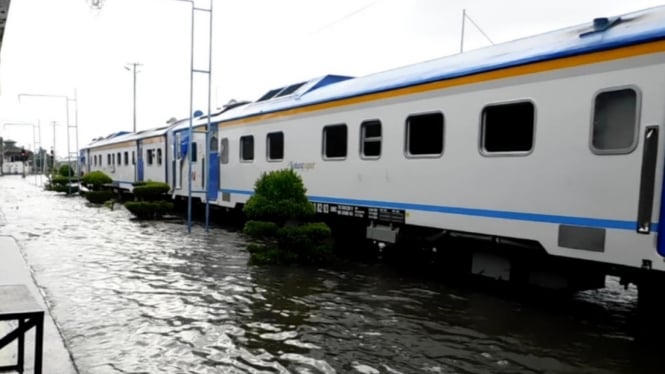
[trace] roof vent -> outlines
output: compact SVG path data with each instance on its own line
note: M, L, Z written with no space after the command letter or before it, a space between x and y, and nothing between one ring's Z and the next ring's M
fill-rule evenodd
M593 25L595 30L602 30L606 29L610 22L608 18L606 17L603 17L599 18L595 18L593 21Z
M620 17L614 17L610 18L606 17L602 17L593 19L593 28L589 31L584 32L579 35L580 37L584 37L592 34L599 33L603 32L617 25L623 21Z

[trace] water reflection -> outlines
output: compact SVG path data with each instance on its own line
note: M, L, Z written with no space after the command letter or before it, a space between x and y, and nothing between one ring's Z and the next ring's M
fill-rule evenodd
M379 265L347 264L340 268L248 267L243 234L222 228L213 228L207 233L196 225L189 236L182 222L135 222L125 210L90 207L80 198L67 198L44 192L20 178L0 177L0 234L11 234L18 240L82 373L539 373L657 372L657 356L644 351L630 336L629 321L634 315L635 290L623 291L614 279L607 290L583 293L570 300L539 300L492 294L469 287L459 287L409 276Z

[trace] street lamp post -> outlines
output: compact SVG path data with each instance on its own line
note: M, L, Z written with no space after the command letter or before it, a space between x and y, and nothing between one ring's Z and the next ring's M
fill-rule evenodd
M20 93L18 96L20 102L22 97L53 98L60 98L65 100L66 108L65 115L66 113L67 139L67 148L68 153L67 156L68 164L70 161L70 146L69 148L70 140L69 131L71 127L75 127L76 165L76 175L80 176L80 160L78 142L78 106L77 91L75 88L73 99L65 95L38 94L26 93ZM74 101L75 107L74 118L75 124L72 126L70 122L69 109L69 103ZM70 173L69 177L71 180L71 167L69 167ZM54 156L55 154L55 145L54 147ZM55 131L55 124L54 126L54 133Z
M131 65L131 70L129 66L124 66L125 69L133 72L133 131L135 134L137 129L136 126L136 81L137 67L143 65L137 62L133 62L135 63L130 63L127 65Z

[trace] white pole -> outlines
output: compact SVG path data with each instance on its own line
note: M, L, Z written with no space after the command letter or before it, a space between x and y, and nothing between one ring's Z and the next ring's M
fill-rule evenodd
M190 56L190 95L189 118L188 141L187 155L188 161L188 188L187 211L188 233L191 233L192 223L192 155L192 142L193 108L193 86L194 64L194 38L195 6L192 0L191 3L191 23Z
M465 29L466 11L467 10L463 9L462 16L461 36L460 45L460 53L463 53L464 43Z

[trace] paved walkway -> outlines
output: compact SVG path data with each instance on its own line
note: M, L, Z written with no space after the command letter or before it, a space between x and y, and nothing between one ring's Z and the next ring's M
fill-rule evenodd
M43 297L31 276L30 271L22 256L18 245L12 237L0 236L0 284L23 284L27 286L35 298L45 309L43 367L42 372L46 374L74 374L78 372L73 363L46 305ZM28 332L26 337L25 364L26 373L32 373L34 361L34 328ZM0 351L0 366L15 364L17 355L16 344L12 343ZM0 338L18 325L14 322L10 323L0 321ZM3 215L0 209L0 225L3 225Z

